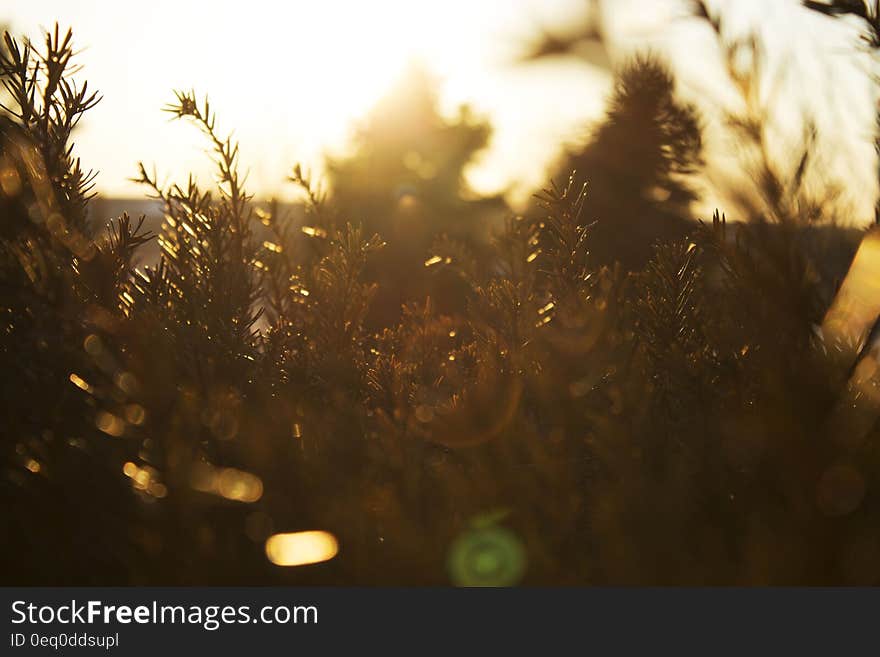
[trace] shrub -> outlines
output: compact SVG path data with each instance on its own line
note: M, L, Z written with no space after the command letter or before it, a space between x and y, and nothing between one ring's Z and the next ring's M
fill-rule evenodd
M681 220L681 235L649 245L643 263L615 263L614 249L592 254L593 239L615 210L612 185L596 222L587 186L577 175L540 193L534 212L508 220L488 243L435 229L419 261L427 276L450 276L462 292L457 304L441 308L430 296L407 301L399 315L379 327L367 322L371 302L387 275L386 244L356 223L357 203L344 213L297 167L290 179L305 192L307 219L303 226L250 198L239 172L236 144L220 132L209 102L183 91L166 110L201 129L213 149L218 175L216 190L193 182L165 187L141 165L138 178L164 206L165 222L155 239L125 215L94 232L85 219L91 178L73 155L69 138L78 117L98 100L69 80L72 36L55 30L41 52L8 37L1 73L12 100L0 128L0 283L3 287L3 425L4 581L14 583L174 584L201 583L491 584L756 583L876 583L880 574L875 487L878 466L872 422L857 445L835 440L853 418L841 409L848 364L826 356L839 345L817 341L813 330L831 301L828 280L783 222L733 226L718 214L710 226ZM610 113L622 117L638 111L644 95L661 99L662 133L678 150L657 146L661 179L695 166L699 141L696 119L668 97L671 81L661 69L643 61L625 75ZM343 547L337 559L309 568L279 568L265 558L263 543L272 533L317 528L332 532ZM158 263L135 270L134 254L150 238L162 244Z

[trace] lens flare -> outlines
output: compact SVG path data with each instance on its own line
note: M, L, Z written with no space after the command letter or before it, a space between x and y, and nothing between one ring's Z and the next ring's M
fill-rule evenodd
M218 468L206 463L198 463L193 469L191 476L191 485L195 490L220 496L231 501L250 503L256 502L262 497L263 491L262 480L256 475L233 468Z
M336 537L325 531L316 530L291 533L275 534L266 541L265 547L267 558L274 564L280 566L298 566L318 563L330 560L338 553L339 546Z
M464 587L501 587L517 585L521 580L526 570L526 553L521 541L514 533L503 527L491 526L475 528L458 537L452 546L449 558L449 571L454 585Z

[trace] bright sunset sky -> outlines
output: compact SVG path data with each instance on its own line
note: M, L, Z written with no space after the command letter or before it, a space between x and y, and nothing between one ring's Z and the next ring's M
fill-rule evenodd
M496 128L493 143L469 178L480 191L518 190L517 198L542 181L545 168L563 142L582 134L601 113L610 73L582 61L557 59L524 67L510 63L538 25L559 29L583 23L587 5L583 0L320 0L261 0L202 3L179 0L15 0L0 7L0 19L31 38L56 21L73 27L85 79L105 94L102 103L86 117L77 138L78 151L87 165L100 169L99 190L106 195L141 196L143 191L128 181L139 159L177 180L191 170L206 172L203 143L195 129L171 122L159 109L171 99L172 88L191 88L211 96L221 131L235 129L253 192L287 196L283 180L295 161L319 167L321 152L343 150L352 128L413 57L422 61L440 77L443 105L451 110L464 101L489 117ZM871 139L874 123L870 62L856 53L857 26L851 22L830 20L800 8L796 0L720 0L709 4L722 9L732 31L751 29L759 17L781 88L788 90L782 131L797 135L805 106L817 115L824 176L852 188L853 222L863 223L877 187ZM682 17L686 3L676 0L608 0L599 3L614 62L641 48L663 53L672 61L684 95L704 108L709 149L724 138L711 107L733 101L719 73L720 59L706 26ZM777 144L784 153L787 139L782 134Z

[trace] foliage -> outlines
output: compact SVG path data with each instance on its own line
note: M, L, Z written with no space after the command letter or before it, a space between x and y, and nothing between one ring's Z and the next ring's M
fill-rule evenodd
M383 254L381 267L368 264L367 275L379 285L367 319L373 329L396 322L403 304L419 301L430 295L438 306L447 311L456 310L463 290L457 280L428 275L423 266L424 254L438 237L473 242L487 235L489 226L506 212L506 206L500 197L481 197L470 189L465 180L466 168L487 144L491 134L489 125L466 107L461 107L455 116L448 119L441 114L432 78L421 66L412 65L362 122L355 135L352 153L329 161L329 181L335 204L342 216L360 221L367 231L381 234L388 244Z
M589 181L592 189L590 210L597 224L593 237L593 250L603 263L621 262L625 267L640 268L650 258L652 246L657 240L683 236L687 230L688 204L696 198L688 177L697 172L702 163L702 145L700 125L694 108L676 99L674 78L664 64L655 58L639 56L617 73L604 119L593 132L586 146L568 155L560 166L564 172L576 170Z
M830 3L823 3L810 0L804 0L803 4L807 8L834 17L853 15L863 20L865 30L862 36L862 40L871 51L876 53L880 46L880 3L876 0L871 4L863 0L834 0ZM877 115L878 132L875 136L875 151L880 155L880 114ZM875 223L880 223L880 201L875 206ZM878 178L880 178L880 168L878 168Z
M791 222L776 218L734 226L717 214L709 226L676 216L673 236L650 223L692 194L678 178L699 165L699 124L691 110L674 101L669 72L646 59L624 72L582 172L544 190L526 216L509 218L487 241L431 224L423 241L396 232L372 208L361 161L336 168L330 197L297 167L290 178L307 199L305 224L250 198L238 167L238 146L219 131L211 106L191 92L179 92L167 111L201 130L213 150L218 182L210 191L193 182L165 187L142 164L138 178L165 207L159 262L135 269L137 250L152 237L126 215L95 233L84 219L89 182L72 153L69 127L96 100L69 80L71 40L55 31L42 52L9 39L1 70L13 101L0 125L0 284L3 288L1 363L7 421L1 431L5 583L177 584L245 583L448 584L620 584L624 583L807 584L880 582L876 429L855 447L839 440L846 370L814 334L835 289ZM268 562L263 544L271 534L304 529L329 530L343 546L337 558L320 565L285 569ZM467 206L459 180L476 136L438 166L436 221ZM415 252L426 286L405 294L399 313L369 315L382 286L409 272L388 253ZM430 292L436 278L456 282L456 303L439 303ZM637 258L609 238L642 231ZM404 142L371 155L399 164ZM642 194L646 184L668 191L665 202ZM397 173L382 173L379 183L397 185Z

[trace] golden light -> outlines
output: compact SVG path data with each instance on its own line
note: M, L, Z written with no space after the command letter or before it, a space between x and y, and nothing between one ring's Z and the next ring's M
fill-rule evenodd
M828 422L829 433L837 442L853 450L863 443L880 412L880 388L877 383L880 370L880 346L872 330L880 310L880 230L875 228L864 236L847 274L821 326L821 333L827 353L839 362L840 371L848 373L849 379ZM834 484L839 478L833 478L829 480Z
M0 189L6 197L15 198L20 192L22 187L21 179L10 159L5 159L0 165Z
M75 373L70 373L69 379L73 384L82 390L86 392L91 393L93 390L92 386L81 377Z
M133 425L139 426L143 424L146 417L146 413L144 408L138 404L130 404L125 407L125 418L127 422Z
M132 486L137 490L143 492L156 498L162 498L166 497L168 490L166 486L158 480L158 472L153 468L149 466L139 467L134 463L129 461L124 464L122 470L126 477L132 479Z
M90 334L85 339L83 345L86 352L93 357L99 357L103 351L103 345L101 340L96 334Z
M101 3L43 0L13 3L12 25L39 41L42 25L72 25L85 77L104 93L104 99L83 123L77 141L78 154L102 172L98 184L105 196L140 197L144 191L130 181L136 161L158 165L161 175L183 181L191 170L206 181L211 180L211 166L204 156L200 137L187 126L169 125L160 109L176 87L210 95L221 131L234 130L242 145L242 163L250 171L249 190L261 195L294 195L283 175L297 161L321 172L324 152L344 152L357 125L413 61L424 63L444 81L443 104L452 113L459 102L473 101L483 111L498 111L498 134L535 134L532 117L548 113L541 94L519 94L505 67L534 22L533 8L555 21L582 7L578 0L556 0L548 10L540 0L449 0L443 3L413 3L406 0L333 0L288 2L217 0L209 5L158 0L147 5L129 0ZM595 91L594 83L564 86L567 102L549 105L566 113L599 115L602 94ZM481 185L495 190L521 175L542 175L540 166L530 173L479 166ZM421 178L437 175L431 163L411 156L407 163ZM533 76L543 87L558 88L563 77L554 69ZM554 155L548 150L508 159L498 150L494 162L542 160ZM502 137L508 151L515 143ZM530 137L528 148L542 141ZM561 115L567 125L573 117Z
M330 560L338 553L338 541L333 535L325 531L316 530L291 533L276 534L267 539L265 547L267 558L274 564L280 566L298 566L318 563Z
M880 311L880 233L876 228L864 237L847 274L822 324L822 332L826 341L847 343L856 346L867 336Z
M208 10L202 5L159 0L145 17L137 4L120 11L128 21L133 13L147 23L144 30L159 33L175 48L151 48L151 66L140 67L139 93L163 101L173 85L189 87L195 84L197 92L209 94L220 115L219 125L236 131L244 150L266 154L253 177L272 176L277 184L277 172L287 169L295 158L317 163L323 150L343 148L353 127L393 83L413 55L422 57L423 43L437 26L435 21L413 20L413 4L404 0L378 0L368 3L346 0L275 2L256 0L246 6L236 2L217 0ZM183 175L188 167L207 174L192 141L176 128L160 127L164 120L156 106L145 109L143 118L158 130L160 139L174 140L172 160L182 158L186 165L168 172L173 176ZM248 40L238 57L214 56L238 48L244 34ZM174 15L174 20L153 24L151 16ZM142 157L155 160L148 143L143 144ZM455 13L439 12L452 26L455 22ZM163 148L167 167L169 149L167 143ZM248 51L259 51L258 58L247 56Z
M200 463L194 467L191 476L191 485L195 490L220 496L228 500L246 503L252 503L257 501L262 497L263 491L262 480L254 474L233 468L218 468L206 463Z
M226 468L221 471L217 480L217 490L221 496L231 500L245 502L255 502L262 496L263 488L261 480L254 475L230 468Z
M125 432L125 423L122 419L111 413L105 411L101 411L96 416L95 423L97 428L108 435L115 437L121 437Z

